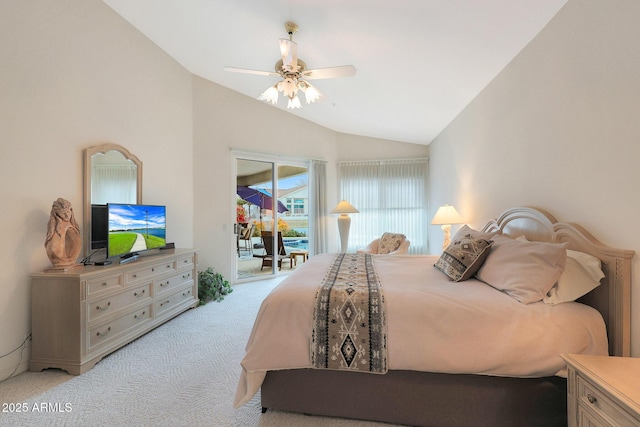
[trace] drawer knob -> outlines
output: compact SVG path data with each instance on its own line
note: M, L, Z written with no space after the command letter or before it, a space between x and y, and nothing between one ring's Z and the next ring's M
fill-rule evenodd
M134 319L142 318L142 315L143 317L146 313L146 311L143 311L140 315L136 314L135 316L134 314Z
M183 297L184 295L185 297L191 294L191 290L188 291L183 293Z
M135 291L134 296L137 296L135 297L139 296L144 295L146 290L142 290L140 293L136 292Z
M590 394L587 395L587 401L588 399L589 403L593 404L598 400L595 397Z
M110 333L111 329L109 326L105 332L101 332L99 331L95 334L99 337L102 337L108 335Z
M170 300L168 300L162 303L160 303L160 307L164 306L166 304L170 303Z
M106 305L100 306L96 306L96 309L99 311L103 311L108 309L110 305L110 303L109 301Z
M107 282L103 282L102 285L103 286L107 286L108 285Z

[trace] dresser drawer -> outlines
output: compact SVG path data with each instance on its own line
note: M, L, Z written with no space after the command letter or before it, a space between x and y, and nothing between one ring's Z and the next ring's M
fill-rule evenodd
M578 422L577 426L582 427L612 427L611 421L606 420L596 415L588 410L589 409L579 405L577 411L578 416L577 420Z
M194 301L193 291L192 287L188 287L169 295L156 298L156 316L160 316L164 313L170 311L172 308L177 306L186 301Z
M120 310L125 309L129 306L151 297L152 282L132 289L128 289L121 293L104 298L87 302L86 305L87 321L90 323Z
M155 294L159 295L164 292L171 290L186 284L188 282L192 282L193 276L192 270L187 270L185 271L162 279L158 279L155 283Z
M195 254L194 253L180 257L178 257L177 262L176 269L179 270L186 267L190 267L193 268Z
M134 311L123 315L120 317L109 322L88 329L88 350L91 351L96 347L110 342L116 339L127 331L151 320L151 303Z
M165 262L152 265L129 271L125 272L125 283L126 285L167 273L175 270L175 261L171 260Z
M114 275L110 275L98 278L89 279L86 283L86 292L87 298L109 291L123 288L123 278L122 274L116 274Z
M596 415L596 420L606 420L606 425L626 427L637 427L637 420L633 417L624 409L591 384L588 379L584 378L579 373L577 376L577 397L579 409L583 407L586 412L591 412ZM599 425L596 423L590 423L586 425L592 424Z

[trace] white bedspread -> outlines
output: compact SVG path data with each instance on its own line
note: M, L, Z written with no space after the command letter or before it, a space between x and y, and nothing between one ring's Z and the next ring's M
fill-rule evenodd
M560 373L566 367L559 354L572 353L606 355L608 346L604 321L595 309L579 303L565 303L552 306L542 302L526 305L475 279L457 283L451 281L433 266L438 257L425 255L376 255L373 260L384 291L387 314L388 366L389 370L410 370L449 373L461 373L525 377L543 377ZM241 363L242 369L234 404L237 408L249 401L259 389L267 371L300 368L312 368L310 360L310 343L314 297L319 284L335 254L315 255L292 273L265 298L258 314Z

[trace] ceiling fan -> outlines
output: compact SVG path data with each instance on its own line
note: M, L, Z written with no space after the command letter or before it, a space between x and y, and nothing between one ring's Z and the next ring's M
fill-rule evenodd
M293 34L299 30L298 25L292 22L286 22L284 26L290 39L280 39L279 44L282 58L275 63L275 71L263 71L229 67L224 67L225 71L281 77L283 80L270 87L257 98L275 105L278 101L278 92L282 92L288 99L287 109L301 108L300 100L297 95L299 90L304 93L307 105L321 98L322 94L306 80L346 77L355 75L357 69L352 65L313 69L309 70L305 62L297 56L297 44L293 40Z

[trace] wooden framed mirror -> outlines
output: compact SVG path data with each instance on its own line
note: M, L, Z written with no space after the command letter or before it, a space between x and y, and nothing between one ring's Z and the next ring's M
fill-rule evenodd
M125 148L117 144L108 143L84 149L84 186L83 221L83 243L85 256L91 255L92 227L92 204L121 203L142 203L142 162Z

